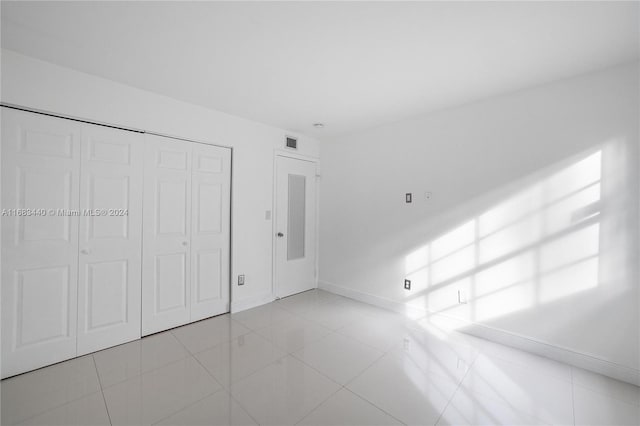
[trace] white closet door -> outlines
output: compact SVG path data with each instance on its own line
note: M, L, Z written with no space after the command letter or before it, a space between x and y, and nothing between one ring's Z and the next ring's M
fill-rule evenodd
M75 122L41 115L2 108L2 267L2 378L64 360L76 356L77 279L78 263L78 217L66 214L78 210L79 188L80 124ZM14 216L11 209L44 209L45 216Z
M141 259L144 138L142 134L93 125L84 125L82 131L82 146L80 207L87 214L80 217L79 254L78 317L78 356L139 338L141 331Z
M192 143L151 135L145 135L145 152L143 227L143 273L142 334L146 335L187 323L190 319L190 252L191 200L191 167Z
M201 144L193 144L192 185L191 260L191 322L223 313L229 312L229 252L230 220L230 149Z

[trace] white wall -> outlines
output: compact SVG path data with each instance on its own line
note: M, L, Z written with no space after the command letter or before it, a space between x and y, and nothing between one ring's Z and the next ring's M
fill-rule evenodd
M633 64L559 82L326 141L322 148L320 285L331 290L391 305L413 307L457 319L462 329L477 332L482 329L503 332L517 339L619 367L624 379L636 380L639 367L638 214L638 186L639 68ZM412 279L412 291L403 290L404 277ZM414 194L413 204L403 202L407 191ZM469 303L458 304L458 289ZM434 193L430 201L424 198L427 191Z
M81 118L221 145L233 147L232 218L232 309L241 309L270 300L272 295L272 220L265 220L265 210L273 210L273 167L274 149L283 149L285 135L290 132L176 100L34 59L3 49L1 55L1 100L4 102ZM315 157L319 157L319 146L316 140L299 135L299 153ZM246 274L246 284L240 287L236 285L238 274Z

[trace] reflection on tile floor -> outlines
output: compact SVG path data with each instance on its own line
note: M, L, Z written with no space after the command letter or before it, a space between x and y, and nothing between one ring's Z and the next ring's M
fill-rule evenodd
M25 424L40 425L285 425L290 424L313 425L494 425L555 424L564 425L640 425L640 388L544 358L457 333L443 334L424 327L425 321L407 319L400 315L322 291L313 290L237 314L219 316L2 381L1 425Z

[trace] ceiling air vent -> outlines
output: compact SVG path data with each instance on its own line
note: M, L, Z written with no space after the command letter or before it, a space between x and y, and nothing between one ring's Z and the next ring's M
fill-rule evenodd
M288 137L287 135L286 140L286 147L289 148L293 149L297 149L297 139L292 137Z

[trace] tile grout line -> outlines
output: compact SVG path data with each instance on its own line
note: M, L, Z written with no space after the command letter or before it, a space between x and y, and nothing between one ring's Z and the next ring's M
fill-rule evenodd
M465 373L460 380L455 390L449 399L436 420L434 424L437 426L443 415L453 399L455 397L462 386L462 384L467 376L470 372L481 353L479 349L472 362L470 363L469 367Z
M341 329L346 327L342 325L335 329L329 327L325 324L318 321L314 319L308 318L304 315L315 307L327 305L331 305L336 299L330 299L328 300L324 300L313 302L314 306L310 307L309 309L305 309L301 312L297 312L290 310L285 307L275 306L277 308L283 310L288 313L298 317L302 319L324 327L332 331L332 332L336 332ZM344 298L343 296L339 296L339 298Z
M331 394L321 402L297 422L296 425L303 421L307 417L327 402L332 397L343 389L362 399L369 404L373 406L397 421L404 426L406 424L404 423L386 411L374 404L372 402L357 394L350 389L346 387L348 383L350 383L374 365L380 359L387 354L383 352L379 357L374 360L371 364L360 373L346 383L342 384L337 382L322 372L318 370L313 366L307 363L302 359L299 358L292 353L288 354L305 365L332 382L337 384L339 387L336 391ZM347 337L333 331L332 333L337 334L343 337ZM303 347L297 350L304 349L304 345Z
M228 387L222 384L224 390L229 394L230 398L237 402L238 404L257 425L260 425L260 422L258 422L244 405L238 400L234 396L232 392L232 388L234 384L229 376L229 383ZM237 382L245 380L257 373L270 366L285 358L289 354L285 354L284 356L278 358L274 361L242 378L238 379ZM208 369L207 372L211 375Z
M283 351L265 338L259 334L252 332L254 334L259 338L264 340L271 345L276 349L284 353L284 355L278 357L264 366L255 371L253 371L249 374L243 377L237 379L237 381L244 380L252 376L257 373L263 369L272 365L276 363L280 360L284 358L289 354ZM227 386L219 382L224 389L229 390ZM212 374L207 368L203 366L208 374ZM202 365L199 360L194 355L190 355L192 356ZM199 354L208 350L213 349L211 348L197 353ZM229 385L232 385L231 379Z
M297 425L318 409L323 405L332 397L345 388L341 385L339 384L338 383L339 387L337 390L333 392L324 399L316 406L313 408L306 414L296 422L295 421L295 425ZM302 363L306 365L308 364Z
M340 386L336 391L330 394L327 398L322 401L308 413L299 420L296 424L300 422L342 388L341 384L336 382L327 376L294 355L293 352L287 352L283 350L270 341L265 337L257 333L254 333L265 340L275 348L285 353L283 356L264 366L244 377L237 380L237 382L243 381L265 369L281 361L285 358L289 356L300 362L305 366L313 370L328 380ZM238 403L258 425L260 424L239 401L236 400L229 388L229 393L233 399L237 401ZM307 319L297 315L302 321ZM235 383L229 383L230 388ZM304 346L301 348L299 350L304 348ZM332 334L330 333L326 335Z
M181 412L197 404L207 398L225 390L223 387L211 393L206 395L199 399L172 413L171 413L164 417L158 420L151 424L151 426L156 425L172 416Z
M213 375L200 361L195 355L190 352L183 342L174 335L174 337L183 347L189 354L206 372L213 380L221 386L220 391L224 391L228 393L230 399L236 402L253 421L258 425L260 424L239 401L236 400L233 395L230 389L229 389L223 384L218 381ZM192 406L210 396L218 392L216 391L212 393L205 396L201 399L185 407L158 421L157 423L187 408ZM218 343L220 345L231 342L237 338L232 338L230 341ZM204 350L198 353L204 352L211 349L211 348ZM254 331L250 331L250 333L256 333ZM231 317L230 315L230 320L234 321ZM239 321L238 324L243 325ZM247 326L246 328L250 330ZM247 334L243 334L243 336ZM215 345L215 347L219 345Z
M281 322L287 321L287 318L281 319L282 320L272 322L272 323L255 329L246 325L242 321L232 318L230 319L234 321L242 326L254 332L258 330L262 330L264 328L270 327ZM306 321L310 321L301 315L283 308L276 306L273 307L287 314L297 318ZM270 302L265 305L257 306L255 307L260 309L260 307L270 305L275 302ZM242 311L237 313L240 314L247 311ZM314 324L318 324L315 321ZM254 307L250 309L255 309Z
M289 356L297 360L330 381L341 387L338 390L328 397L327 399L345 386L337 382L307 363L303 360L294 355L294 353L304 348L304 346L292 352L288 352L280 348L265 337L253 330L252 332L266 341L277 349L282 351L286 354L272 362L257 370L242 378L238 379L238 381L245 380L262 370ZM329 330L329 333L319 339L308 343L313 343L321 340L332 334L337 334L343 337L351 338L349 336L345 336L338 333L334 330L318 322L288 310L282 307L274 306L276 308L284 311L302 320L311 322L312 323L323 327ZM330 302L328 301L323 301L322 304ZM319 406L323 404L325 400L317 406ZM371 364L373 365L379 358ZM230 383L231 386L234 383ZM315 410L316 406L312 411ZM382 356L384 356L384 352Z
M17 423L11 423L6 426L17 426L22 425L29 421L37 417L48 413L54 410L59 409L65 406L78 401L85 398L92 396L98 393L98 391L95 391L82 396L54 406L45 410L29 416L21 420ZM106 410L106 403L105 408ZM108 410L107 413L108 415Z
M257 421L249 411L241 402L236 399L230 390L226 390L229 395L230 399L236 403L237 403L240 408L257 424L255 425L260 425L260 422Z
M386 351L374 347L368 344L345 334L339 333L338 329L332 332L345 338L349 338L358 343L381 352L383 353L363 370L343 385L343 388L355 395L399 422L400 424L407 425L397 418L362 395L359 394L347 387L350 384L364 374L383 358L388 355L392 356L391 352L397 348L393 347ZM464 378L468 373L477 358L477 354L476 356L463 377L447 402L447 404L436 420L435 425L439 420L442 414L457 391ZM411 321L415 323L416 319Z
M294 358L315 371L324 377L337 384L345 389L347 384L354 380L376 363L379 359L386 355L386 353L370 346L368 347L379 351L384 353L377 358L366 368L360 373L348 381L344 385L336 381L317 369L317 368L309 364L302 359L295 355L294 353L304 349L304 345L303 347L295 351L288 354ZM335 331L328 334L322 338L310 343L318 342L323 339L333 334L337 334L342 337L349 338L349 336L345 336L337 333ZM362 343L352 338L358 343ZM362 345L369 346L364 344Z
M189 358L193 358L206 372L213 380L221 386L221 388L204 396L196 401L166 416L154 423L155 424L162 421L171 416L218 392L225 389L211 374L188 349L177 336L176 337L171 329L157 334L167 333L185 350L186 355L178 359L156 367L147 371L140 370L138 374L112 384L103 389L100 378L97 372L97 365L92 353L92 355L101 390L111 425L111 421L103 390L112 388L133 379L139 378L146 374L151 373L186 360Z
M238 380L238 381L242 381L275 364L289 356L298 361L331 382L339 386L337 390L333 392L324 399L315 407L300 419L296 424L300 422L323 404L334 395L342 389L346 387L345 386L337 382L293 354L298 351L304 348L304 345L300 348L292 352L288 352L280 348L268 339L255 331L253 329L252 332L266 341L275 348L285 353L282 357L278 357L277 359L261 368ZM242 404L233 395L230 389L223 385L224 389L228 391L232 399L238 403L257 424L260 424L256 420ZM308 343L309 344L320 340L336 332L325 326L322 326L330 331L329 333L316 340ZM303 321L308 321L321 326L322 325L304 317L291 313ZM234 383L229 383L230 388L233 384ZM211 373L207 370L210 375Z
M378 357L368 366L355 376L347 381L344 386L346 387L360 377L377 363L385 356L388 354L383 352L384 353Z
M319 337L313 338L302 346L294 350L290 350L284 347L279 346L272 338L273 330L268 336L259 332L260 330L264 330L270 327L272 328L280 325L280 323L284 324L286 320L282 320L270 325L255 330L254 332L266 340L277 348L289 354L291 354L304 348L305 345L317 342L332 334L333 332L332 330L326 327L316 323L304 318L298 318L312 327L320 328L322 332L326 331L326 333L320 335ZM305 331L304 324L302 324L301 328L297 329Z
M341 334L336 330L332 330L328 335L335 334L345 338L351 339L370 348L382 352L382 354L378 357L368 366L361 372L343 384L336 382L325 374L303 360L299 358L293 353L290 355L307 366L340 386L341 387L330 395L317 406L313 409L299 421L295 424L298 424L327 402L332 397L342 390L349 392L399 422L400 424L405 425L404 423L380 407L349 389L347 385L361 375L379 361L386 353L370 346L370 345L360 342L352 337Z
M186 351L186 355L180 358L167 362L152 369L145 371L141 370L137 373L129 377L125 378L103 387L99 379L101 389L108 389L144 375L161 369L177 363L186 359L191 355L189 351L185 349ZM106 349L90 354L93 356L98 353L112 349L113 348L106 348ZM172 334L172 335L182 346L182 343ZM131 342L127 342L127 344L137 342L137 339ZM160 333L170 332L170 330L165 331ZM94 364L96 364L97 369L97 365L94 357Z
M246 326L241 322L229 317L231 324L237 324L246 328L248 332L235 337L229 340L222 341L211 347L192 354L182 341L175 334L172 330L167 330L172 338L187 352L184 357L148 371L156 371L189 358L193 358L221 388L206 395L155 422L157 424L176 414L186 410L222 390L226 391L231 401L238 404L252 420L259 424L244 406L235 398L231 392L236 383L240 382L283 360L289 355L293 358L330 381L338 385L338 389L331 393L295 423L298 424L322 407L326 406L327 402L343 389L402 424L405 424L372 402L347 387L362 376L387 355L396 356L392 352L400 346L393 345L389 350L382 350L341 332L350 325L342 326L335 330L304 316L314 312L308 309L301 315L280 307L274 307L293 316L298 321L303 321L330 331L323 336L305 343L297 350L291 352L281 348L256 330ZM211 371L204 366L196 356L221 345L236 341L240 337L252 333L268 343L275 348L282 351L283 355L278 357L273 361L244 377L240 378L226 386L217 380ZM372 363L342 385L294 354L330 336L339 336L382 353L372 361ZM508 358L485 352L485 349L478 349L469 367L458 383L444 407L436 419L434 425L444 420L443 416L449 406L455 407L452 403L453 398L461 392L466 393L466 389L462 384L481 355L495 356L499 360L511 365L521 367L520 363ZM580 372L570 365L569 380L571 386L573 425L576 426L576 401L575 390L584 389L601 394L597 389L584 385L575 383L575 373ZM102 350L90 355L92 359L109 422L112 423L97 365L97 361L94 355ZM62 404L30 417L25 421L56 408L64 406L72 402L96 394L93 392ZM608 393L602 393L606 396L636 406L640 406ZM561 381L561 376L549 373L544 374ZM130 378L105 387L108 389L132 378ZM133 377L139 377L148 372L141 372ZM278 321L275 325L282 325L284 320ZM322 304L329 303L323 300Z
M539 424L547 424L551 423L541 419L540 420L538 412L532 413L521 408L516 406L510 402L506 401L499 401L494 398L494 402L507 406L516 411L527 415L537 420ZM481 356L490 357L494 356L489 353L484 350L485 349L480 349L473 362L472 366ZM558 381L567 382L567 380L563 379L560 379L560 377L555 375L547 375L548 378L552 378ZM518 366L518 364L508 360L500 358L497 358L502 361L510 364L513 366ZM473 391L469 390L469 394L474 393ZM470 367L468 372L472 371ZM489 397L486 393L484 396ZM518 367L524 368L522 365ZM571 383L571 379L568 382Z
M393 415L366 398L365 396L359 394L347 387L347 386L353 382L371 368L383 358L388 353L384 353L377 358L367 367L361 372L344 384L343 388L380 410L403 425L407 424L398 419Z
M195 357L195 355L211 350L219 346L233 341L242 336L245 336L249 334L258 334L252 329L235 320L230 317L228 320L249 330L245 333L238 334L238 335L227 340L222 340L212 346L205 348L193 353L191 351L182 341L176 333L175 335L175 331L183 327L187 327L190 325L195 323L191 323L165 331L171 334L174 339L183 347L188 355ZM218 317L213 317L207 319L196 322L197 323L203 321Z
M105 410L106 410L110 426L111 425L113 425L110 415L109 410L104 393L104 389L103 389L101 381L99 372L97 368L97 364L95 360L95 358L93 354L91 354L91 356L96 373L100 389L100 392L102 396L103 402L105 406Z
M404 422L397 418L393 415L377 405L361 396L352 390L345 387L344 389L352 394L357 397L361 399L375 408L379 410L398 422L398 423L402 425L407 426L407 423Z
M12 425L18 425L22 424L27 421L35 418L41 415L43 415L51 411L93 395L99 391L94 391L65 401L65 402L57 404L42 411L32 414L16 423L12 423ZM83 355L79 357L73 358L51 365L43 367L1 380L4 381L13 379L14 377L18 377L23 376L36 371L44 370L51 367L62 364L93 355L89 354L90 355ZM100 390L102 390L99 380L99 375L98 379ZM95 362L94 365L95 368ZM106 409L106 403L105 406Z

